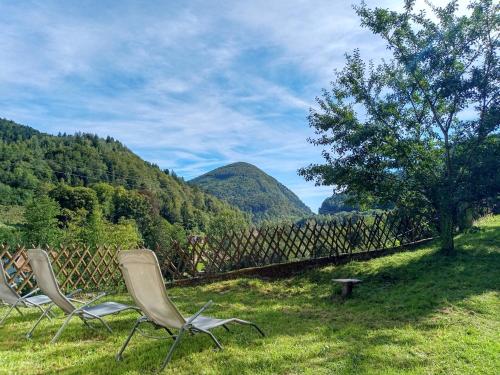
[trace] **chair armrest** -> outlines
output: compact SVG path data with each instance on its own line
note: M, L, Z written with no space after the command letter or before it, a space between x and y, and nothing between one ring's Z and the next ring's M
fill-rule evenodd
M77 309L80 310L81 310L97 301L98 300L102 298L108 294L105 292L103 292L96 297L79 308Z
M83 304L84 304L87 302L73 298L68 298L69 301L78 303Z
M23 296L22 295L22 299L28 298L29 297L39 292L40 290L41 289L37 288L33 290L27 294Z
M71 298L74 295L78 293L82 292L82 289L79 289L75 290L71 292L66 295L67 298Z
M191 324L191 322L195 320L201 313L210 307L213 303L213 301L211 300L207 302L196 314L189 318L186 322L186 324Z

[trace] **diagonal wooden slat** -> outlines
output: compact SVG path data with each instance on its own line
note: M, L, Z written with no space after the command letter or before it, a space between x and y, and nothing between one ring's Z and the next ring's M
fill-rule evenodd
M301 225L291 224L271 227L255 228L239 232L231 231L220 238L210 238L195 236L189 237L185 247L174 241L169 248L156 247L163 273L169 279L174 280L205 276L248 267L258 267L276 263L281 263L304 259L312 259L326 256L335 257L345 254L383 249L411 243L431 236L430 224L422 217L409 217L401 216L396 213L383 213L368 219L363 217L339 221L335 220L319 222L307 221ZM62 289L69 290L78 288L96 290L116 286L122 282L117 257L118 248L102 246L93 249L79 244L54 248L44 247L48 252ZM22 246L11 247L0 244L0 258L7 272L8 282L16 282L16 289L25 291L35 287L36 283L27 260L26 249Z

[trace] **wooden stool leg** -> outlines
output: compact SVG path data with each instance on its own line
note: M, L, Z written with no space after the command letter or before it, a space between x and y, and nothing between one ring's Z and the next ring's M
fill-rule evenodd
M353 285L353 283L349 282L348 283L344 283L342 289L342 297L345 298L349 297L352 293Z

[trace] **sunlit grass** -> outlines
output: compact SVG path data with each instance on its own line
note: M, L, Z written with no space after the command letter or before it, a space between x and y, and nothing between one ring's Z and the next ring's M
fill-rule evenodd
M221 329L214 332L225 347L224 352L214 352L212 342L204 336L187 337L176 352L167 373L176 374L407 374L500 374L500 301L499 297L500 271L500 216L483 219L478 229L457 237L457 255L449 257L439 256L435 243L411 252L398 254L365 262L355 262L342 266L312 270L295 277L273 281L253 279L241 279L169 290L173 300L186 315L195 312L210 298L216 303L208 314L219 317L235 316L254 321L265 330L267 337L262 339L249 327L236 326L228 333ZM23 318L16 316L0 328L0 373L38 374L43 373L141 374L155 372L170 346L171 340L153 340L137 335L125 353L123 362L116 362L114 357L136 318L134 312L109 319L115 332L110 335L105 330L91 331L75 320L56 345L48 344L63 320L44 323L30 342L23 337L37 316L34 311ZM332 284L331 279L338 277L358 277L364 282L356 287L352 298L344 302L331 294L340 292L340 287ZM117 295L109 298L130 303L127 295Z

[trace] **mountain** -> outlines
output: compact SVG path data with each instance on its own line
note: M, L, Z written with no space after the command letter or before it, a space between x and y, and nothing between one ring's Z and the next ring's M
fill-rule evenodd
M74 213L80 208L86 208L89 213L90 201L98 199L106 220L118 223L121 219L130 217L138 222L144 238L150 238L148 245L152 246L159 240L155 237L147 237L148 226L152 222L162 221L163 228L169 224L180 224L184 229L205 232L212 218L219 214L234 218L248 221L247 215L217 198L202 191L195 186L191 186L168 170L162 170L156 165L143 160L122 144L110 137L101 138L96 135L79 133L72 135L61 134L57 136L46 134L24 125L0 118L0 204L7 207L22 206L41 193L45 193L56 199L63 209L73 209ZM79 206L78 198L83 201L85 197L86 202Z
M394 204L390 203L380 204L373 203L373 202L369 204L365 202L362 206L354 200L349 203L349 196L345 193L337 193L325 199L319 209L318 213L321 215L333 215L337 214L341 212L351 212L355 211L360 212L373 212L377 210L389 210L394 208Z
M189 181L191 185L200 187L205 191L251 214L254 222L259 222L263 220L272 220L289 217L299 217L312 214L311 210L291 191L281 183L252 164L241 162L237 162L216 169Z
M348 212L355 211L359 210L359 205L350 205L346 203L347 197L344 193L338 193L340 194L335 194L325 199L322 204L318 211L319 214L326 215L332 215L341 212Z

